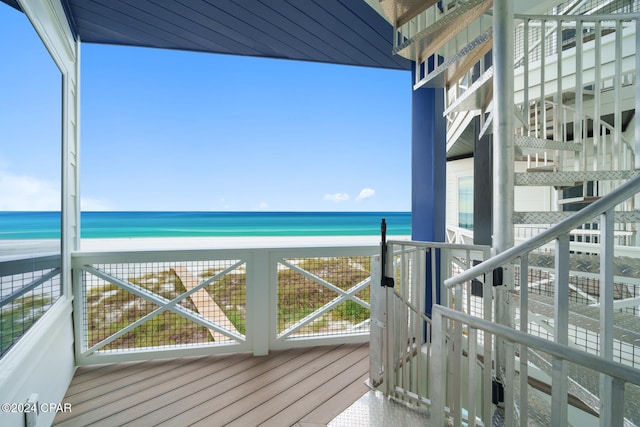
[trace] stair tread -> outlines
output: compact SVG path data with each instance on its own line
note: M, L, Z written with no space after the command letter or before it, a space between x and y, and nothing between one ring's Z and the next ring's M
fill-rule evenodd
M516 211L513 215L513 222L516 224L555 224L575 214L575 212L563 211ZM634 210L630 211L618 211L614 212L614 221L617 223L635 223L640 222L640 210ZM599 223L600 219L596 217L589 223Z
M424 87L445 87L455 81L460 80L458 76L461 72L465 72L478 61L476 58L483 55L491 49L492 43L492 29L490 28L470 42L455 54L446 60L432 71L427 74L414 85L414 90Z
M438 3L438 0L379 0L380 6L388 19L398 28L432 6Z
M430 25L425 29L419 32L393 50L393 53L417 62L434 54L441 47L451 40L477 18L489 10L492 4L492 0L469 0L469 1L455 8L434 23Z
M578 151L582 150L582 144L578 143L558 141L554 140L539 138L523 135L516 135L515 140L516 147L539 149L555 150Z
M493 66L487 69L468 89L446 108L444 115L450 114L452 112L479 110L488 105L492 94L493 86L493 79L494 71Z
M580 203L591 203L600 199L602 197L594 196L578 196L580 197L576 197L566 198L558 200L558 204L562 205Z
M612 180L626 180L640 175L640 170L634 170L602 171L573 171L543 172L533 172L515 173L514 185L525 186L551 186L555 185L564 186L575 186L575 183L587 181Z
M554 172L556 167L555 165L551 164L552 165L547 165L534 167L530 168L527 169L527 173L540 172Z

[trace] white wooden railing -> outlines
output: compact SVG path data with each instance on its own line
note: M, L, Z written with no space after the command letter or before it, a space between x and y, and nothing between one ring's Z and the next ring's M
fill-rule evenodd
M86 364L203 354L250 351L257 355L267 354L269 350L305 346L367 341L369 337L369 293L371 257L379 251L376 246L300 248L113 252L80 252L72 254L73 268L75 341L78 364Z

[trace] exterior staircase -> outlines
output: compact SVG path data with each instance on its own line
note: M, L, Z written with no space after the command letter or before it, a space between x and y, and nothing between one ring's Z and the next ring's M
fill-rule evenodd
M537 225L539 230L561 221L566 215L602 197L622 183L640 173L637 157L638 148L633 140L633 126L635 122L635 31L635 19L605 21L594 18L594 13L628 12L634 5L629 1L583 2L532 2L516 1L516 10L532 13L554 12L548 15L516 15L514 87L515 143L516 161L527 164L525 170L515 174L515 185L521 187L545 187L554 201L551 210L514 212L514 227ZM471 153L474 139L492 133L494 68L491 62L492 36L491 0L441 1L380 0L380 6L395 27L394 52L416 62L414 89L425 87L444 88L446 93L447 151L451 158L462 152ZM620 207L621 215L617 224L618 244L636 245L640 212L632 201ZM471 123L478 116L482 124L477 136ZM594 225L588 241L597 242L598 226Z
M513 212L513 226L542 231L571 217L575 212L596 202L640 175L640 130L635 114L638 109L636 70L640 68L635 49L640 45L636 34L640 19L640 0L530 2L517 0L515 4L515 39L513 112L514 116L514 186L543 188L551 201L551 209ZM493 16L491 0L444 1L380 0L379 6L394 27L394 52L415 62L414 90L427 87L444 89L447 151L449 158L472 153L476 142L492 133L494 116ZM605 229L604 218L597 217L572 229L569 236L571 241L593 245L580 254L567 245L565 258L554 257L554 249L540 248L527 253L524 269L552 281L548 294L541 293L520 307L521 330L529 331L525 319L529 318L553 338L559 309L556 294L560 292L559 263L565 262L569 292L580 302L564 308L569 313L565 323L587 331L587 336L604 340L603 312L596 307L603 304L603 287L594 292L592 280L597 280L603 269L602 257L617 266L616 280L635 284L640 263L637 255L624 258L615 254L606 255L604 241L612 234L616 246L640 247L640 198L637 194L616 205L613 217L613 233ZM618 285L615 306L639 306L631 312L610 314L614 340L638 350L637 334L627 333L640 327L640 298L622 295L629 289L636 289L637 285ZM602 403L597 397L598 374L585 374L578 368L569 373L569 401L573 396L592 416L608 418L601 413ZM534 368L552 378L556 368L542 358L531 355L529 361ZM637 406L628 406L640 396L640 387L630 387L626 414L637 414ZM625 416L624 425L640 425L640 416ZM519 301L519 291L512 291L511 302ZM575 278L581 274L589 279L575 283ZM541 415L531 400L529 409ZM637 370L640 366L634 357L631 366ZM552 259L550 265L539 264L546 258ZM621 315L629 326L620 327ZM526 365L527 356L520 354L520 361ZM469 302L473 291L465 291ZM581 378L591 378L588 382L580 383Z

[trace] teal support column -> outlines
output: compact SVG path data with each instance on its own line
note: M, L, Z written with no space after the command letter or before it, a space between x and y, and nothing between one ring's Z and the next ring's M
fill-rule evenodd
M437 88L422 88L413 91L412 102L412 239L422 241L445 242L446 171L446 124L443 116L444 106L444 96L443 89ZM427 313L430 317L432 304L440 301L440 295L431 295L431 282L432 273L428 269L427 276L426 303ZM437 281L441 273L437 270Z

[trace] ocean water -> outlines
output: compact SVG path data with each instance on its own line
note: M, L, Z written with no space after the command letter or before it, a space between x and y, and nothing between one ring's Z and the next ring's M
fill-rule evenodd
M142 237L253 236L354 236L380 235L381 218L386 218L388 235L411 235L411 212L83 212L81 218L81 238L129 238ZM60 212L0 212L0 240L55 239L60 237Z

